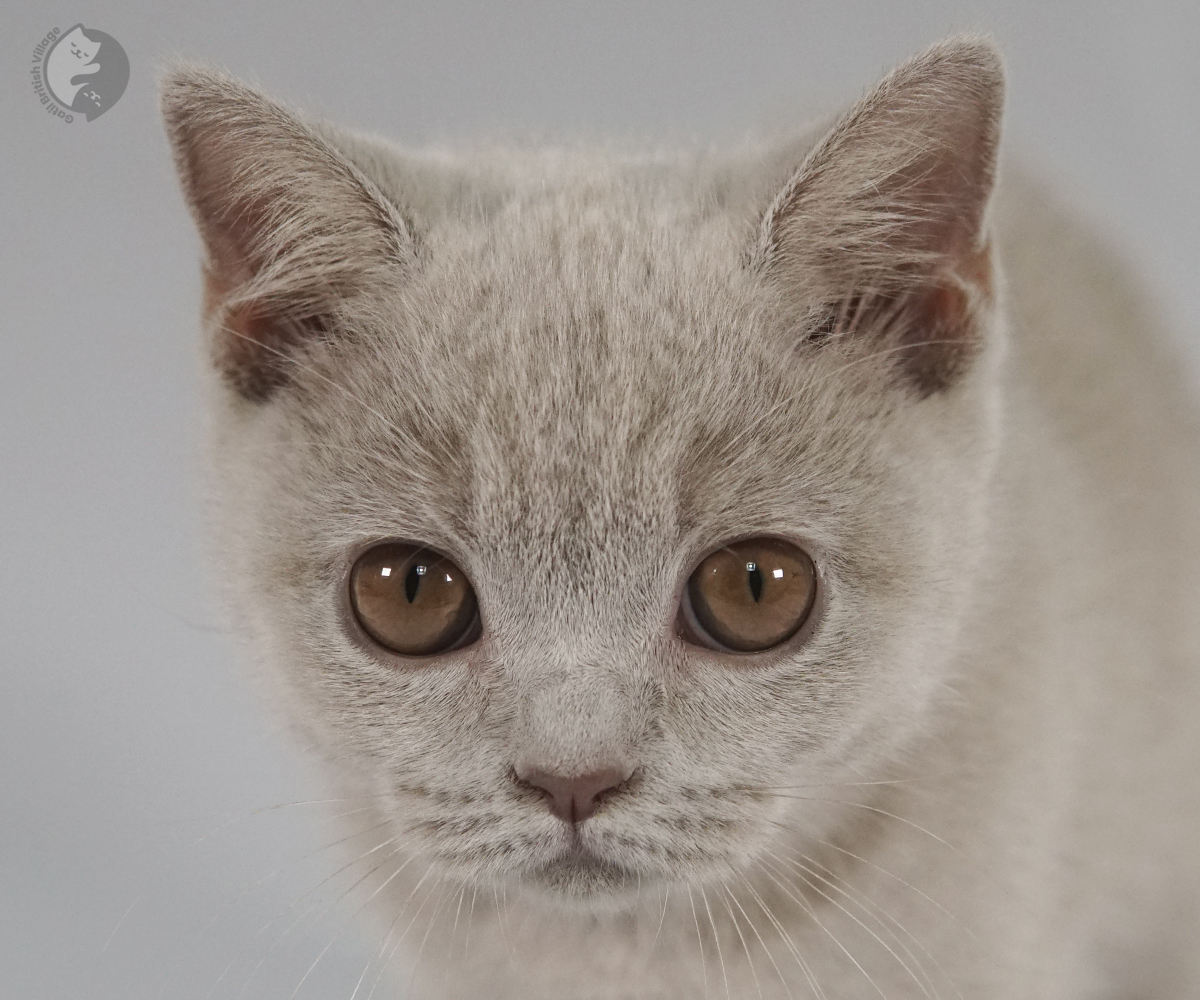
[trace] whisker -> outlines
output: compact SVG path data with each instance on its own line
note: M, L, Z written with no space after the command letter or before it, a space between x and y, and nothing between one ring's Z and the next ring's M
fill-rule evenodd
M782 973L771 951L751 918L737 898L726 885L725 890L728 897L735 904L763 948L781 981L789 1000L792 996L789 983ZM761 986L759 990L761 998Z
M342 924L322 949L304 973L291 994L289 1000L295 997L306 980L328 950L357 914L358 911ZM322 918L327 915L335 905L347 896L364 879L378 871L386 862L386 858L372 868L359 880L353 884L333 901L329 905L321 915ZM319 901L311 907L278 939L273 943L272 948L286 938L292 929L309 913L319 905ZM265 954L244 985L238 998L242 996L265 959Z
M513 958L519 964L519 957L518 948L519 940L517 936L513 934L510 913L507 898L507 886L506 882L501 882L500 887L500 891L503 919L508 932L509 939L513 948Z
M425 873L411 891L389 926L378 951L374 957L369 958L351 996L350 1000L355 999L371 966L382 957L393 932L399 923L419 888L431 870L427 868ZM392 878L399 874L403 866L393 874ZM414 858L410 858L405 862L406 866Z
M440 875L418 906L405 930L397 940L386 960L381 967L370 992L366 1000L371 1000L382 978L383 974L395 956L404 940L420 915L425 905L437 893L444 876Z
M304 899L353 866L375 852L397 841L399 837L391 837L342 865L315 885L306 890L288 904L287 910L291 910ZM284 914L280 914L263 926L258 933L262 934L281 918ZM304 915L311 911L313 907L310 907ZM388 823L383 823L378 826L386 826ZM363 832L373 832L369 830ZM319 901L314 906L319 905ZM303 915L299 919L303 919Z
M691 886L687 885L688 896L694 920L701 959L701 965L705 1000L708 998L707 963L702 939L702 935L692 892Z
M778 793L770 793L773 797L804 801L811 801L841 805L864 810L893 819L931 838L965 860L971 860L947 841L911 820L876 806L839 799L796 795L785 795Z
M877 933L843 905L825 892L809 878L805 875L799 866L792 864L793 868L806 885L828 902L851 919L881 945L916 983L928 1000L936 1000L935 996L931 996L923 981L889 944ZM767 854L786 867L787 862L772 851L768 851ZM785 867L781 870L787 871Z
M756 860L756 865L788 896L801 908L847 957L856 968L860 971L883 1000L887 1000L886 995L870 975L835 935L820 920L810 906L799 897L794 894L789 887L780 881L761 860Z
M387 967L415 922L429 896L427 895L413 913L408 925L398 938L377 972L370 991L367 996L367 1000L371 1000ZM409 895L392 925L376 959L383 954L391 935L392 931L407 910L416 894L432 872L432 867L427 867L425 872L418 881Z
M666 917L670 892L670 884L668 883L663 890L662 905L660 917L655 934L647 951L642 966L643 971L648 965L651 957L660 938Z
M911 932L881 906L873 902L865 893L851 885L848 881L832 872L827 877L815 869L822 867L806 855L800 855L804 862L810 862L813 867L793 859L791 863L824 883L833 891L838 893L870 919L887 935L913 964L915 968L934 995L933 1000L938 1000L938 991L933 979L920 960L908 945L884 919L897 927L909 938L937 965L936 960ZM815 890L820 891L816 884L809 882ZM836 883L843 883L844 889Z
M832 879L843 884L849 891L854 893L861 899L860 906L869 907L871 911L876 911L897 927L918 947L933 964L936 969L951 985L960 1000L963 1000L962 993L938 960L918 938L884 908L872 900L861 890L855 888L848 880L834 872L807 855L801 855L808 863L827 874L826 882ZM936 992L932 979L912 952L893 932L892 936L914 962Z
M725 895L721 897L729 914L732 923L743 948L756 988L759 1000L763 1000L762 988L757 976L754 960L736 917L726 897L730 895L728 887L723 881L721 887Z
M387 824L382 823L372 827L349 835L315 850L301 858L284 865L253 883L224 904L194 936L187 951L192 954L208 932L242 900L264 884L290 868L357 837L370 833ZM165 997L168 987L178 972L184 959L181 954L168 976L159 995L160 1000Z
M366 899L342 925L330 939L304 974L291 996L294 998L305 981L329 949L352 922L366 907L404 868L408 861L406 860L399 868ZM403 849L403 845L387 855L373 868L357 880L347 889L326 909L327 914L335 904L345 898L368 878L381 868L388 859Z
M858 787L907 785L940 780L948 775L917 777L883 780L845 781L820 782L804 784L769 786L764 785L744 786L732 786L733 790L752 792L799 790L814 788Z
M453 925L445 948L446 959L443 963L442 990L446 993L454 950L454 945L457 938L458 927L467 886L464 881L460 886L458 894Z
M706 889L700 886L703 901L714 936L714 942L724 983L727 1000L732 1000L727 972L720 942L720 936L707 897Z
M515 968L517 960L515 952L508 938L506 912L501 906L498 887L494 881L492 886L497 922L497 926L500 931L502 943L511 968Z
M513 936L515 946L519 946L522 941L525 940L524 933L530 921L535 915L532 908L526 907L524 916L520 924L517 928ZM518 870L516 875L519 888L523 886L523 874ZM507 907L507 901L505 896L505 903Z
M120 927L142 897L138 895L120 917L116 923L101 949L101 953L105 953Z
M834 804L865 810L892 819L929 837L972 866L1011 901L1027 913L1031 912L1025 902L1013 893L1012 889L999 878L985 865L969 856L949 842L909 819L879 807L840 799L771 793L774 797ZM774 825L791 832L797 832L789 826L774 820L767 820Z
M451 941L453 941L453 936L456 934L463 902L465 897L466 883L463 883L460 888L454 922L451 933L452 935Z
M320 901L318 900L305 910L286 928L282 934L271 943L262 955L244 984L238 996L238 1000L244 996L254 978L272 952L285 940L289 937L292 931L311 913L320 905ZM372 875L385 865L388 860L401 850L403 850L404 845L402 845L386 855L372 868L361 878L357 881L344 893L335 900L326 911L327 912L351 891L364 880ZM346 864L337 872L323 880L319 885L308 890L289 905L289 909L293 908L298 902L310 893L319 888L342 871L346 870L362 859L360 858ZM407 865L414 859L410 858L401 864L385 882L369 897L368 902L385 886L393 879L402 872ZM279 919L277 916L260 930L259 934L262 933ZM357 915L357 911L350 919ZM372 849L371 853L379 847ZM362 904L365 908L366 903Z
M441 893L438 903L430 917L426 930L413 962L413 967L408 986L407 995L410 996L414 995L414 987L425 945L435 925L446 897ZM440 876L431 893L436 892L441 886L444 880L444 876Z
M225 820L183 847L174 857L176 864L181 855L195 851L201 844L232 826L265 813L291 807L342 802L356 801L359 797L302 800L275 804L258 808L245 813L227 814ZM244 897L285 871L345 842L338 840L320 847L306 855L290 862L262 877L225 904L212 918L211 923L216 923ZM149 893L143 892L131 904L117 922L101 950L105 952L111 944L121 926L134 908ZM364 807L327 817L319 822L323 823L332 821L361 812L371 807ZM197 817L157 825L168 828L174 828L196 822ZM198 932L193 945L199 942L210 927L206 926ZM379 827L371 827L345 839L370 832ZM173 978L179 967L178 962L168 977ZM159 885L164 881L164 875L155 880ZM163 994L167 990L164 983Z
M470 934L471 932L479 885L476 883L473 887L470 910L469 909L468 920L465 939L463 956L465 961L469 953Z
M785 943L788 949L797 962L817 1000L826 1000L825 995L804 957L786 929L767 904L747 876L741 875L742 880L746 887Z
M873 868L882 874L896 881L918 895L956 923L977 943L981 943L972 930L953 913L936 900L912 884L884 868L840 846L824 840L817 839L813 841L837 851Z
M260 807L250 811L236 814L227 814L224 822L210 829L186 846L185 850L190 850L229 827L253 818L282 809L313 805L322 805L351 802L377 798L390 793L381 793L381 796L370 796L300 800ZM367 810L371 806L366 806L327 817L319 822L329 822Z

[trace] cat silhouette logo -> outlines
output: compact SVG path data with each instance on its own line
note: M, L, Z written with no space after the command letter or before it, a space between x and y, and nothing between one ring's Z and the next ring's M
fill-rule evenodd
M122 97L128 82L130 69L127 55L119 42L107 33L85 27L81 22L63 34L57 27L48 33L34 52L34 87L47 111L70 122L74 116L70 112L83 115L89 123L111 108Z

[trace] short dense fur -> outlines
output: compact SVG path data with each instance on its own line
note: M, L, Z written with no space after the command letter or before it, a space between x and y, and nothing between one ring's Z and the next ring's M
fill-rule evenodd
M991 196L1003 84L995 50L970 36L943 42L896 71L834 126L773 147L686 154L514 149L423 156L300 118L219 72L185 65L164 79L163 108L185 189L205 240L219 521L232 592L280 700L387 828L375 882L391 939L422 953L418 995L477 998L759 996L1178 997L1199 995L1197 712L1197 419L1175 360L1125 275L1034 187L1008 174ZM672 628L683 580L701 557L728 539L773 534L804 544L822 571L819 614L803 635L774 651L735 658L683 643ZM417 540L446 552L470 575L484 615L480 642L430 660L407 660L370 647L348 621L345 572L363 545L386 538ZM577 775L615 758L635 766L634 778L578 831L591 861L568 854L569 829L510 774L519 762Z

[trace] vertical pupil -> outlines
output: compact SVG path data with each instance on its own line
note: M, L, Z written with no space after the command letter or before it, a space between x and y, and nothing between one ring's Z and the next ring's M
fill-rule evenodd
M413 603L426 567L422 565L414 565L409 571L405 579L405 592L408 602Z
M746 563L746 569L748 573L748 581L751 592L756 603L760 600L763 587L763 574L755 562L751 561Z

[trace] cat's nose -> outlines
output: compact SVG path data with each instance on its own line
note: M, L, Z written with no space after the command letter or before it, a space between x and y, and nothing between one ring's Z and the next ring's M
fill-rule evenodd
M556 816L570 823L579 823L592 816L609 793L628 780L633 770L620 766L608 766L580 776L569 777L530 767L518 767L513 770L518 783L537 789L543 794L552 813Z

